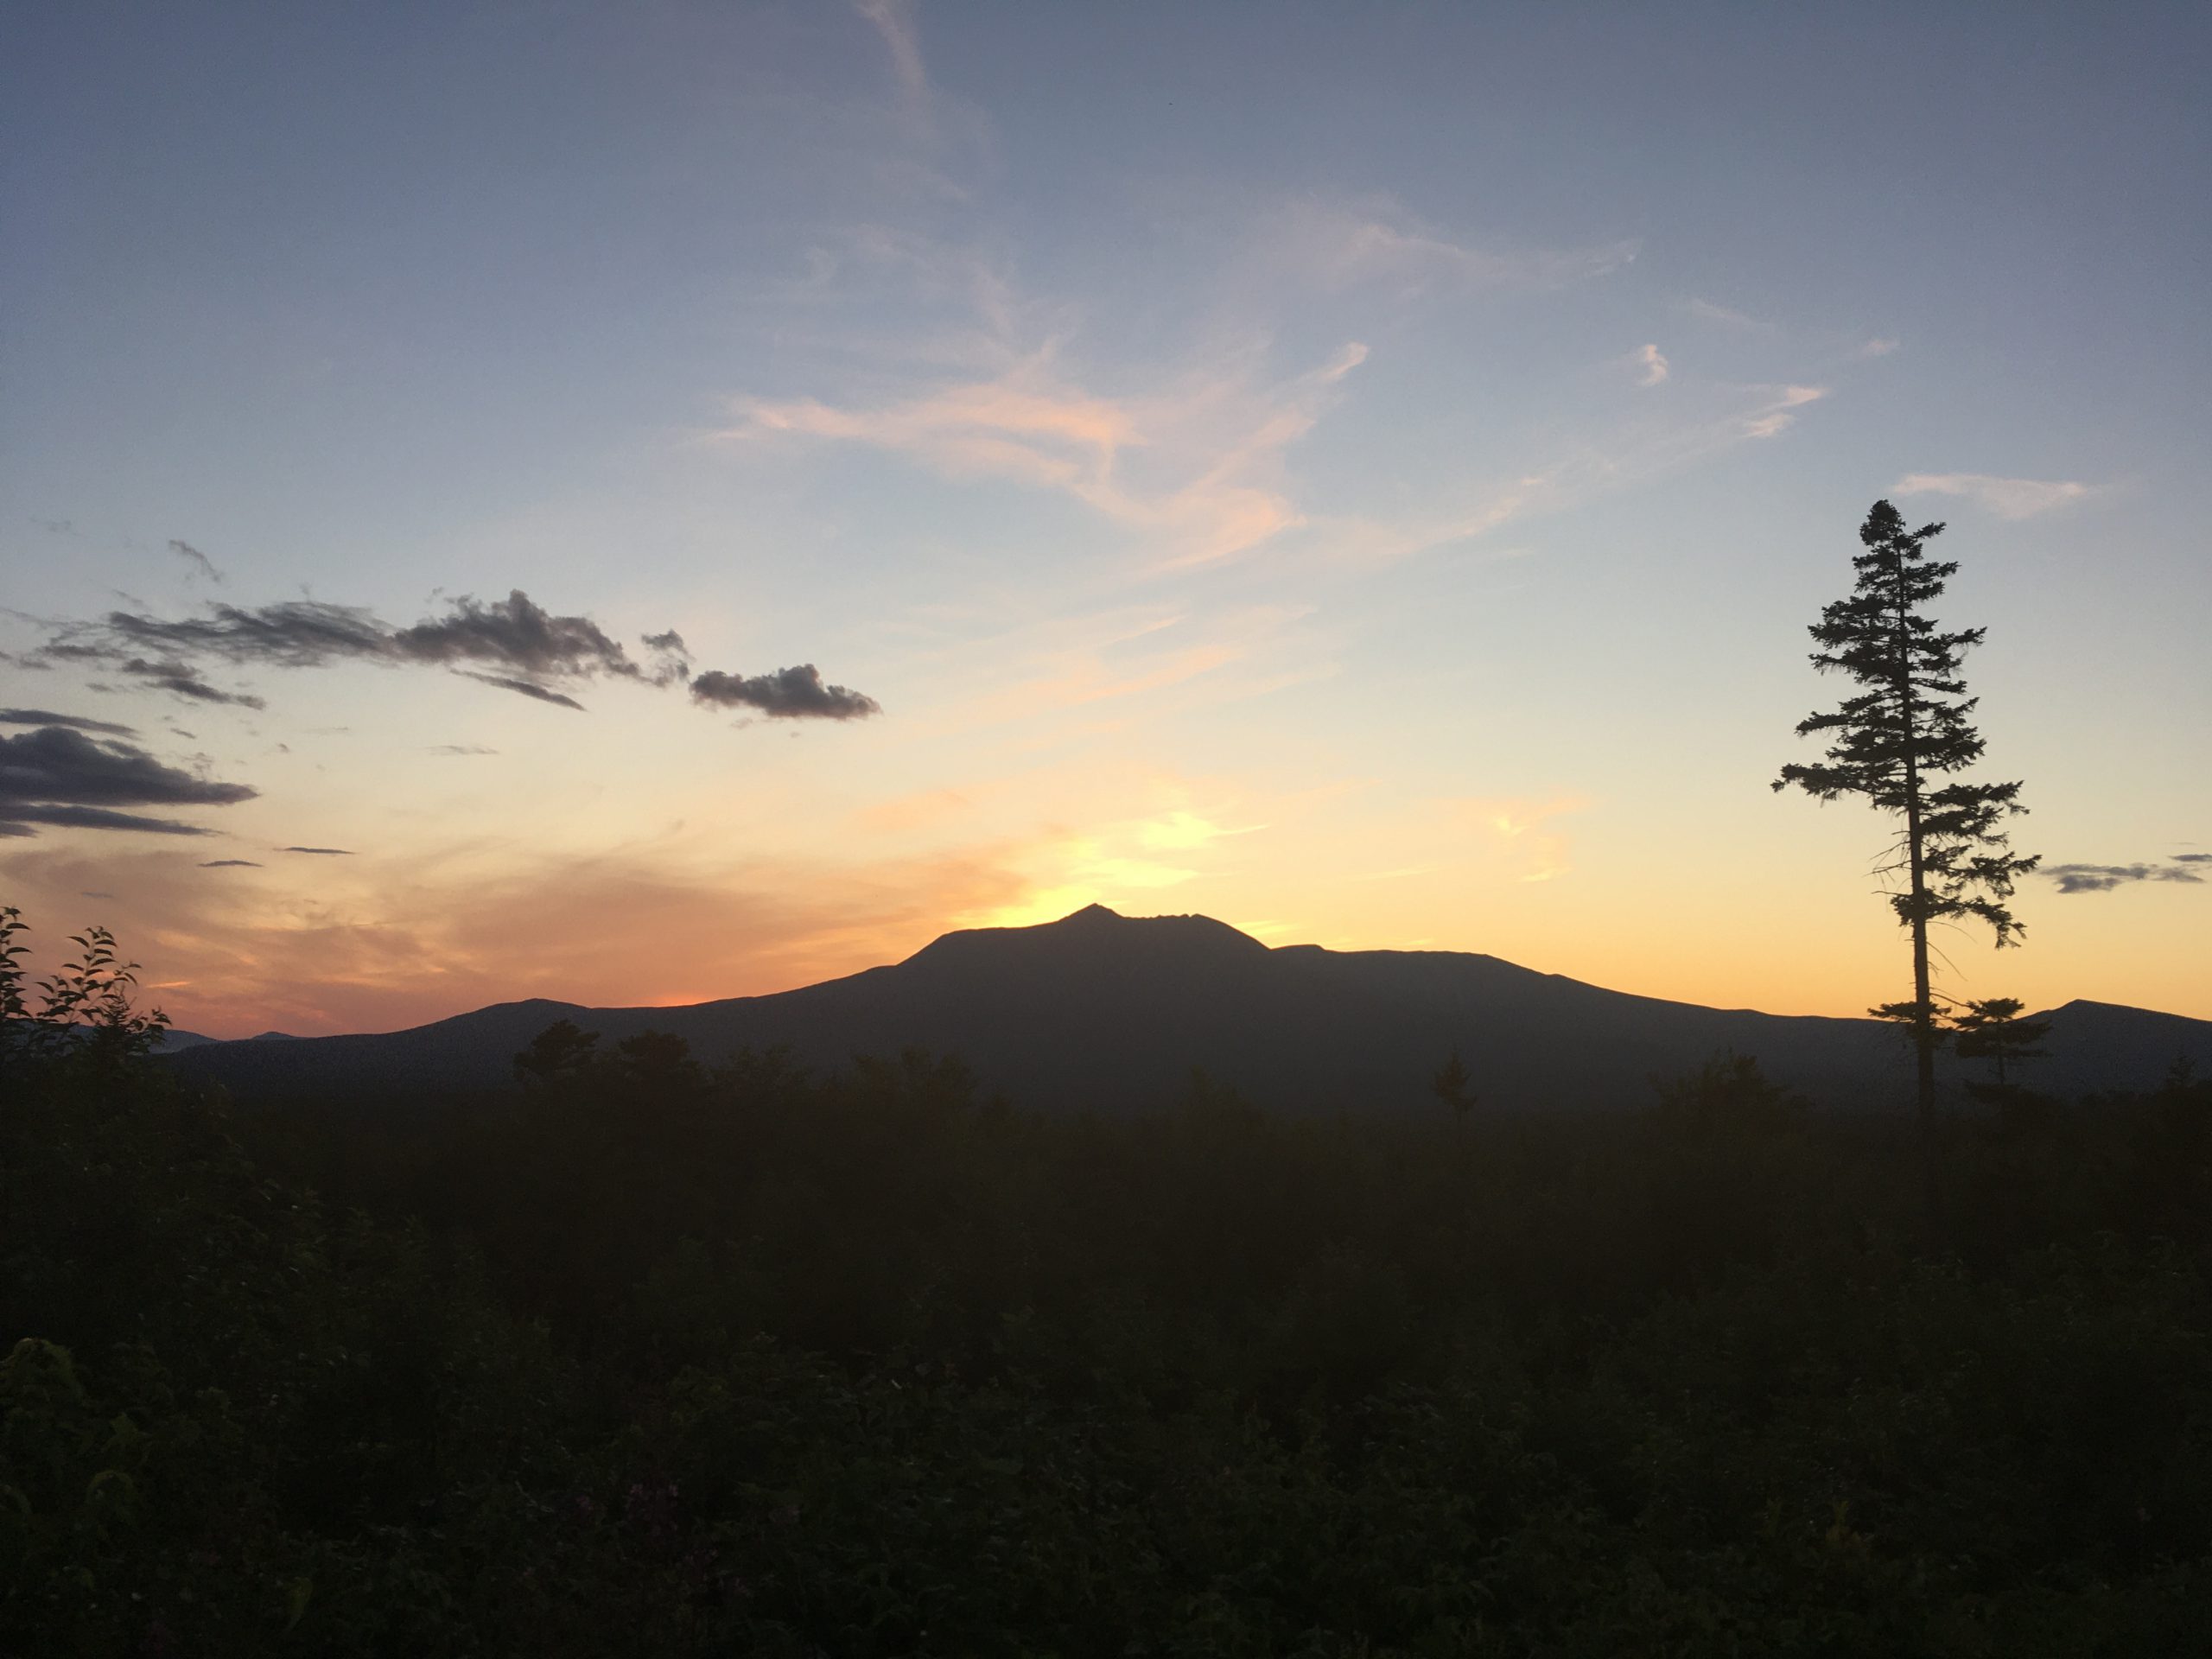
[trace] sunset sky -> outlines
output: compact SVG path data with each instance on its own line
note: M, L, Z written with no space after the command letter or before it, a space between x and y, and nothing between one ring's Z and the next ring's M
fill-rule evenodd
M16 14L0 90L0 894L49 937L105 922L181 1026L220 1035L394 1028L524 995L627 1005L774 991L906 956L950 928L1048 919L1095 900L1133 914L1203 912L1274 944L1477 950L1624 990L1726 1006L1847 1014L1909 993L1903 940L1868 872L1886 834L1872 811L1770 791L1801 718L1845 693L1809 668L1805 626L1849 588L1858 523L1885 495L1962 566L1941 613L1990 632L1967 666L1994 778L2024 779L2022 950L1946 938L1954 994L2122 1001L2212 1018L2212 469L2207 467L2212 15L2201 7L1469 7L662 3L439 4L35 7Z

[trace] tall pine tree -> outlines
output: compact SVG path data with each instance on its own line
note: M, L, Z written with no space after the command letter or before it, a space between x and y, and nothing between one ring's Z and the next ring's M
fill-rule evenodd
M1871 1011L1907 1025L1915 1042L1917 1102L1924 1128L1933 1122L1934 1056L1941 1035L1929 966L1929 925L1972 918L1989 925L1999 947L2016 944L2022 929L2007 906L2016 877L2036 868L2039 858L2013 855L2002 827L2007 817L2025 810L2018 801L2021 783L1936 782L1973 766L1986 748L1970 718L1976 706L1959 674L1965 652L1985 637L1981 628L1944 633L1927 611L1958 566L1925 559L1923 545L1945 528L1938 522L1911 531L1888 500L1878 500L1859 532L1866 550L1853 560L1858 578L1852 595L1827 606L1809 632L1818 648L1809 658L1819 671L1844 673L1863 688L1831 713L1811 715L1796 728L1799 736L1824 734L1830 745L1819 764L1784 766L1773 788L1800 787L1825 802L1855 794L1900 821L1900 835L1878 871L1895 880L1889 900L1911 942L1913 997Z

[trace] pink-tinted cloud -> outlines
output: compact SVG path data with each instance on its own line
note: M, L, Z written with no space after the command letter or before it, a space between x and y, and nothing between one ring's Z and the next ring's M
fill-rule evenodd
M1157 393L1117 397L1096 392L1070 380L1043 352L992 379L955 385L908 400L837 407L814 399L741 401L722 440L746 445L784 437L859 443L912 456L944 476L958 479L998 478L1066 493L1096 512L1145 536L1160 567L1206 563L1246 552L1306 521L1283 480L1283 453L1313 428L1333 391L1366 358L1366 347L1353 341L1315 370L1274 385L1260 384L1249 363L1189 371Z

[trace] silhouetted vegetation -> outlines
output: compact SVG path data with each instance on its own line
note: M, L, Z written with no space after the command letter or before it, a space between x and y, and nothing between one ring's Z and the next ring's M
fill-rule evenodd
M2034 1046L2048 1038L2052 1022L2046 1019L2024 1019L2025 1006L2019 999L2002 996L1967 1001L1949 1014L1948 1023L1955 1035L1957 1051L1962 1058L1988 1060L1993 1071L1993 1087L2001 1092L2012 1086L2009 1073L2026 1062L2048 1056ZM1987 1095L1986 1084L1976 1091Z
M1983 641L1983 628L1942 632L1926 608L1941 596L1957 564L1926 560L1923 544L1945 529L1936 522L1911 531L1889 501L1877 500L1861 527L1853 593L1827 606L1809 632L1819 648L1809 658L1821 672L1840 671L1864 688L1829 713L1810 715L1796 727L1798 735L1827 734L1830 745L1821 763L1785 765L1773 787L1798 786L1824 802L1855 794L1899 821L1900 835L1877 874L1900 879L1889 900L1910 940L1914 995L1870 1010L1907 1027L1915 1042L1919 1109L1924 1130L1931 1127L1936 1106L1935 1052L1943 1035L1943 1011L1931 986L1929 937L1929 925L1972 918L1989 925L1999 947L2015 943L2022 928L2007 906L2016 876L2036 869L2040 857L2012 854L2003 823L2025 810L2018 802L2019 784L1936 783L1974 764L1986 746L1969 719L1979 700L1968 697L1960 671L1965 652Z
M2212 1090L2179 1073L2152 1094L2066 1102L1949 1125L1932 1211L1894 1177L1910 1145L1897 1119L1819 1116L1730 1054L1609 1114L1575 1120L1459 1111L1357 1122L1279 1118L1198 1077L1173 1110L1124 1119L1041 1116L982 1097L957 1062L915 1052L810 1077L769 1053L704 1069L671 1039L632 1039L606 1055L572 1027L531 1045L512 1090L334 1112L313 1099L236 1116L149 1061L127 1001L87 996L99 1041L44 1021L9 956L0 1376L0 1651L46 1654L2159 1654L2196 1650L2212 1617ZM128 973L97 940L63 988Z

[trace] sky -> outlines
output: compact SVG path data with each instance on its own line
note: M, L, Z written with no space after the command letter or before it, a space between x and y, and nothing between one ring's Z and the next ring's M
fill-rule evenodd
M1950 995L2118 1001L2212 1018L2208 531L2212 16L2198 6L1048 6L896 1L439 3L34 7L16 15L0 85L0 893L51 943L91 922L112 927L178 1025L216 1035L392 1029L525 995L633 1006L775 991L903 957L951 928L1045 921L1095 900L1131 914L1205 912L1273 944L1478 951L1627 991L1723 1006L1846 1015L1909 994L1904 944L1872 873L1889 830L1872 810L1770 790L1802 717L1846 694L1808 666L1806 626L1849 588L1859 520L1887 497L1961 566L1938 613L1988 633L1967 664L1993 779L2023 779L2021 950L1940 936Z

